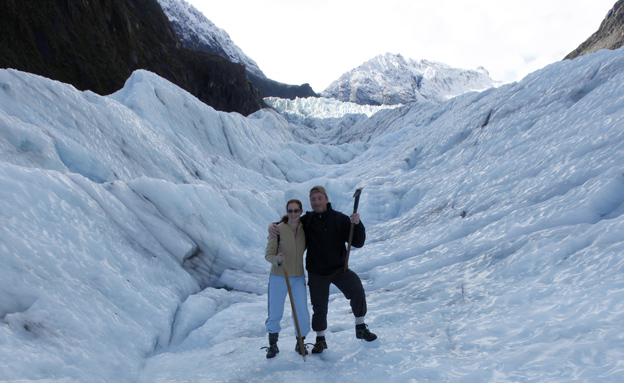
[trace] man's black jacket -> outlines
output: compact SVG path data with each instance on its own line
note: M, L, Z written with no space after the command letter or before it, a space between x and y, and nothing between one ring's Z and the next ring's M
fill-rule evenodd
M324 213L308 212L301 217L306 237L307 250L306 263L306 269L312 273L322 275L329 275L341 269L343 269L346 261L346 244L349 236L351 224L350 217L340 212L334 210L328 202L327 209ZM352 246L358 248L363 246L365 242L365 228L362 222L354 226L354 233L352 241Z

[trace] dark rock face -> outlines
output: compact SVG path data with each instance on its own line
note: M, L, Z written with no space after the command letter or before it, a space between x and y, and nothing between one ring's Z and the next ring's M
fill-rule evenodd
M293 99L298 98L319 97L308 84L294 85L286 84L267 78L254 61L235 45L226 32L217 27L204 15L191 5L187 3L165 0L158 0L170 22L173 29L184 47L189 50L203 52L220 56L230 61L242 64L246 67L247 77L258 91L261 97L276 97ZM193 14L193 20L189 19L189 14Z
M309 84L295 85L290 85L278 82L267 78L254 75L248 71L248 78L259 92L262 97L276 97L289 99L315 97L320 97L314 91Z
M100 94L110 94L120 89L133 71L137 69L149 70L185 89L207 104L219 110L248 115L265 106L262 100L247 78L245 69L242 65L232 63L219 56L184 49L157 1L148 0L5 0L0 13L0 23L3 27L0 36L0 68L11 68L40 75L71 84L82 90L88 89Z
M624 45L624 0L618 0L602 22L598 30L576 49L567 55L564 59L573 59L579 56L594 53L602 49L618 49Z

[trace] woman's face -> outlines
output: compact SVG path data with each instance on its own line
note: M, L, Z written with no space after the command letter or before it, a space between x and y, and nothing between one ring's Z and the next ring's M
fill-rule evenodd
M298 222L302 213L302 211L297 203L289 203L287 207L287 213L289 221L289 223L294 223Z

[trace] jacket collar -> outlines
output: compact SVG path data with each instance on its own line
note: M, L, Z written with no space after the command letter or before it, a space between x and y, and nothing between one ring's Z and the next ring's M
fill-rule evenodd
M334 211L332 207L330 202L328 202L326 211L322 213L318 213L313 211L313 215L318 218L321 219L323 219Z

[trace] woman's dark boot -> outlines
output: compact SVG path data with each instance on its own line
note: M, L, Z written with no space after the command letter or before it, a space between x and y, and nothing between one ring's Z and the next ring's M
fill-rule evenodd
M276 356L279 352L279 348L278 348L277 344L279 333L269 333L269 346L264 348L268 349L267 350L266 358L272 358Z
M304 345L304 353L302 353L299 341L298 342L298 337L297 340L295 350L299 354L304 356L308 354L307 350L307 346L305 344L305 337L302 337L302 342Z

